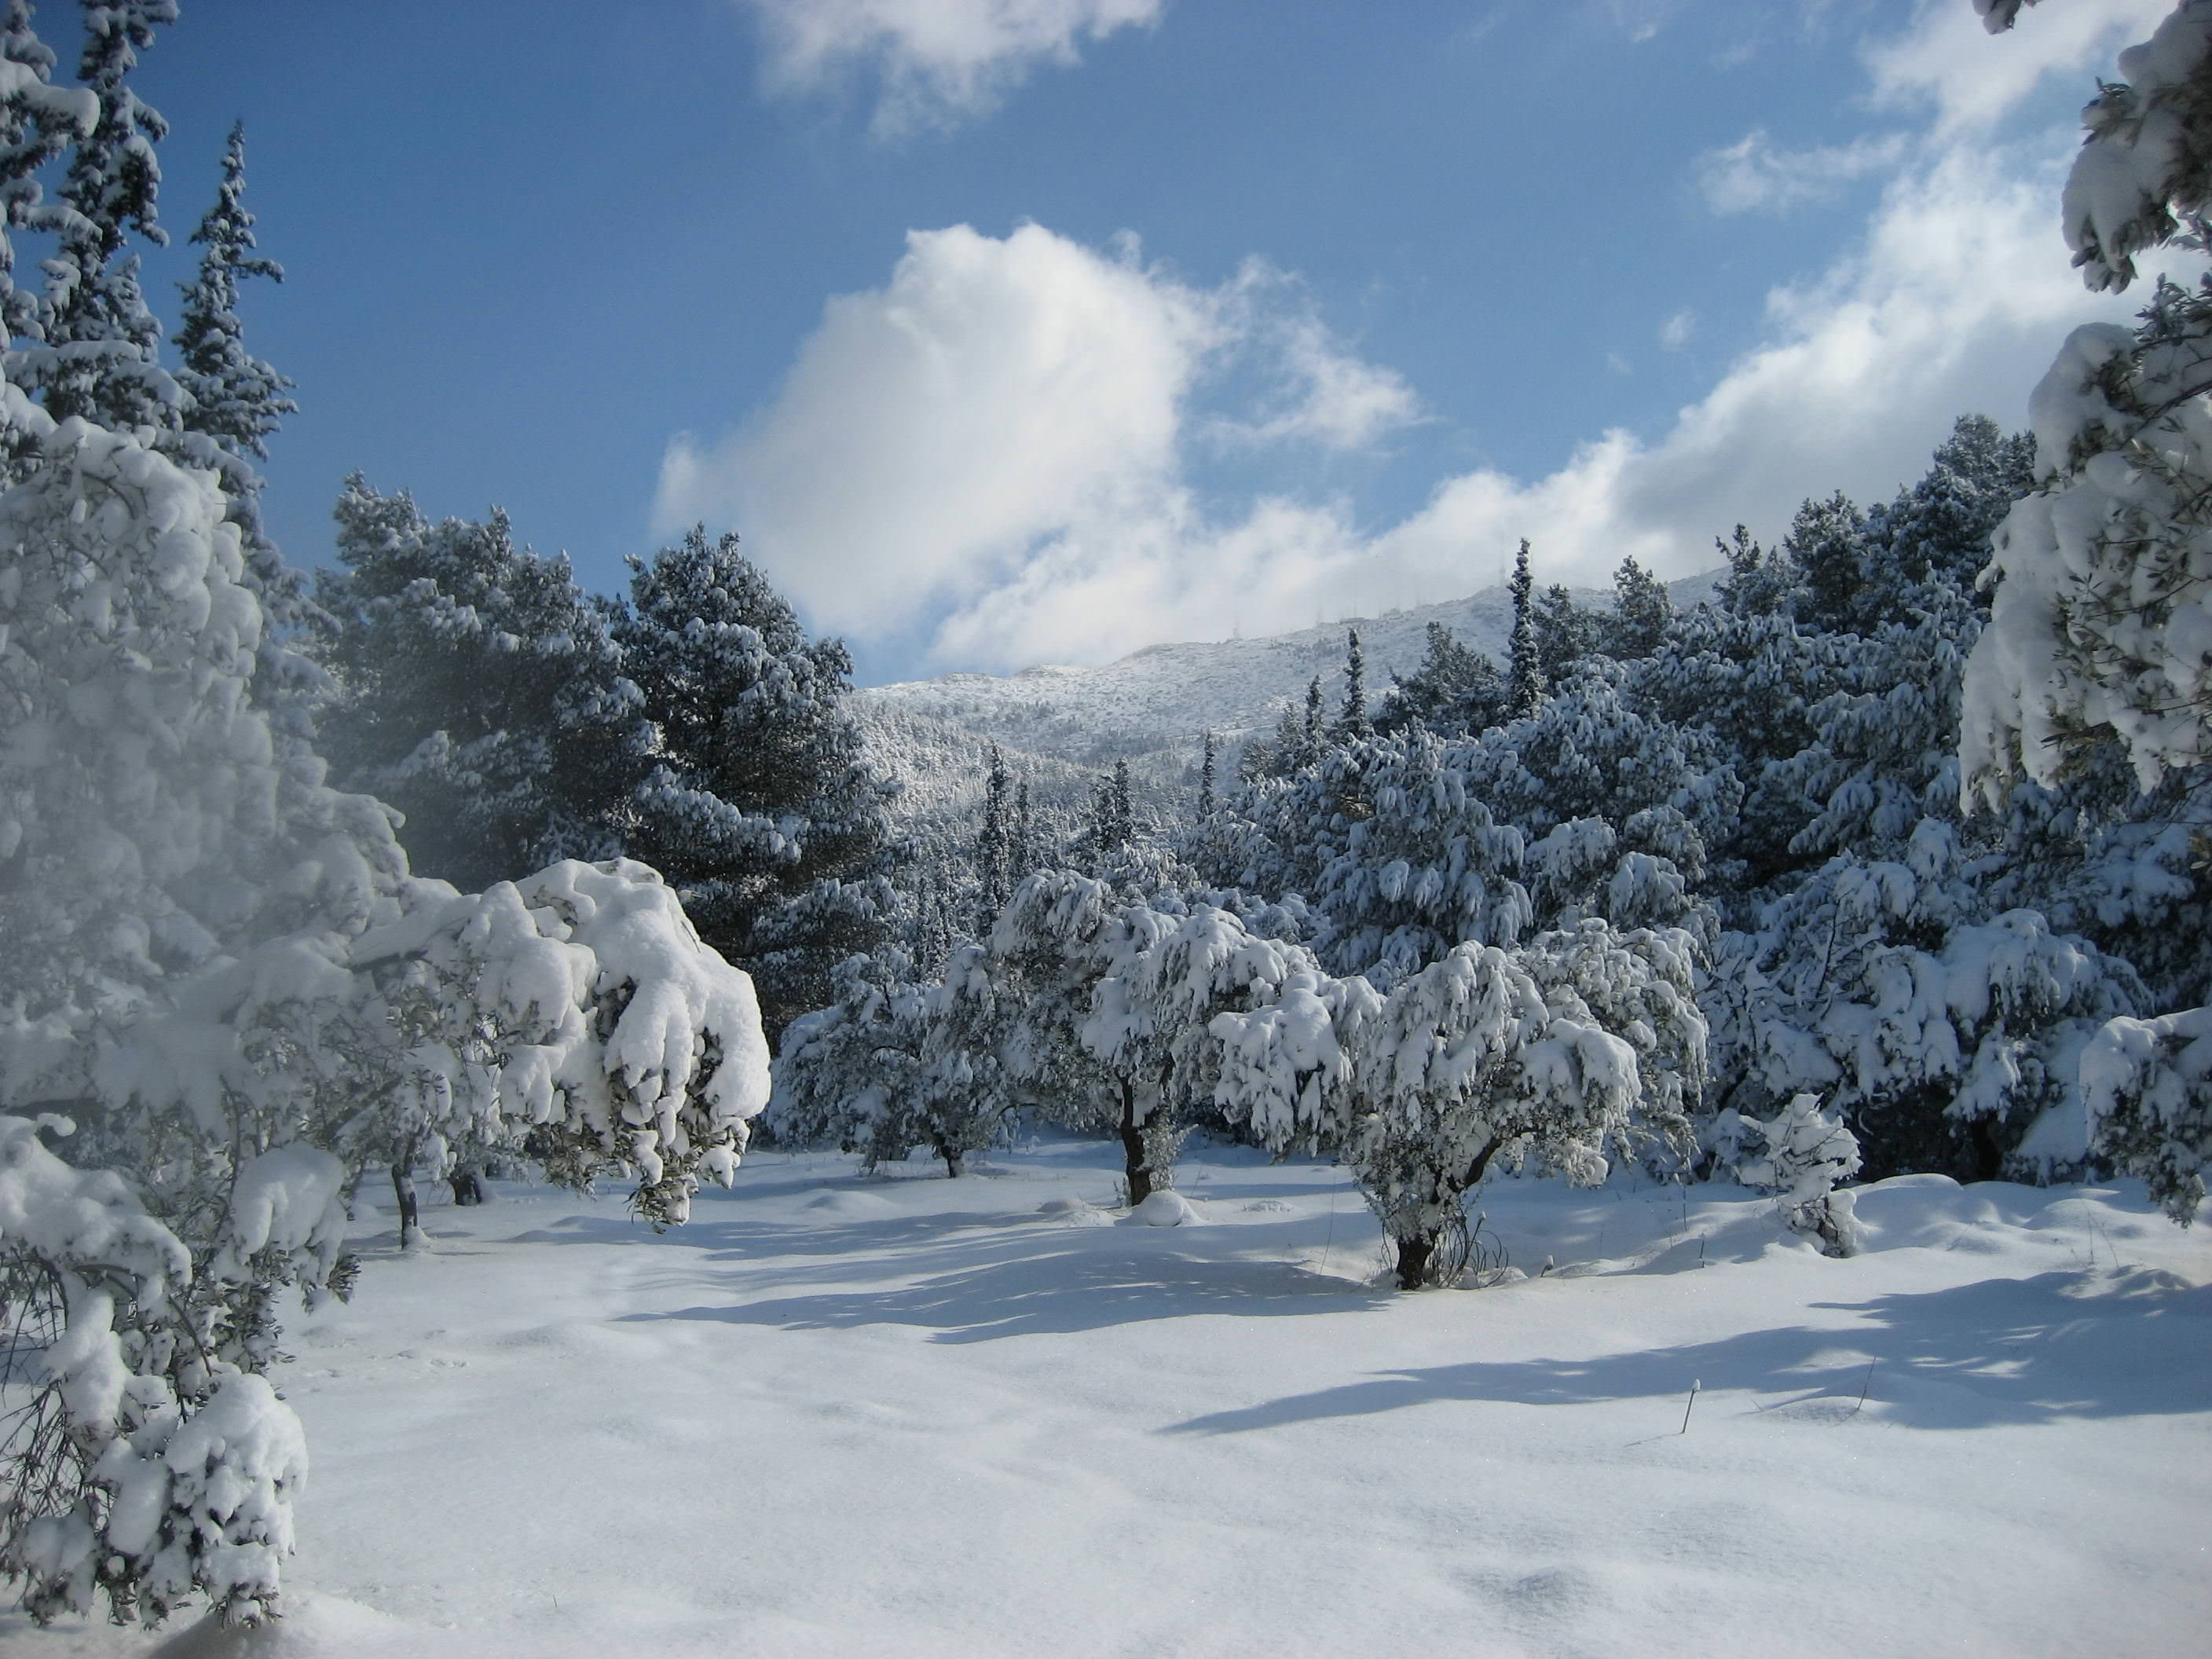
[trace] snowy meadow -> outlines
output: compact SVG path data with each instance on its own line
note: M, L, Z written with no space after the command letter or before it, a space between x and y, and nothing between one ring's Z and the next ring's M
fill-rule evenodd
M866 1180L836 1154L759 1155L684 1226L656 1237L605 1198L498 1183L483 1207L427 1209L430 1246L403 1255L389 1214L361 1215L362 1294L299 1323L281 1377L314 1447L283 1620L259 1630L130 1632L69 1620L40 1637L10 1614L0 1645L65 1656L1008 1655L1966 1653L2190 1652L2212 1613L2202 1522L2212 1499L2204 1355L2212 1350L2212 1248L2154 1212L2136 1185L2039 1188L1905 1176L1860 1189L1863 1254L1832 1261L1782 1226L1773 1200L1723 1184L1493 1182L1481 1204L1513 1261L1491 1288L1394 1295L1376 1224L1337 1167L1202 1147L1182 1165L1184 1225L1145 1227L1112 1208L1118 1164L1102 1143L1057 1137L998 1153L957 1181L920 1158Z
M2212 294L2135 264L2212 249L2212 0L2184 0L2101 81L2062 210L2073 263L2094 290L2148 294L2136 324L2075 327L2014 430L1969 411L1887 502L1811 496L1771 547L1738 523L1711 579L1679 590L1627 555L1607 596L1540 581L1539 522L1481 602L1500 661L1434 611L1390 686L1350 624L1339 671L1267 641L1201 698L1212 647L1156 653L1146 710L1240 710L1231 731L1085 732L1127 673L1010 703L969 687L902 724L857 719L848 645L817 635L737 532L696 523L605 595L516 539L506 514L440 519L353 472L337 499L332 566L303 576L271 540L258 474L292 382L245 347L240 283L282 274L258 249L234 125L167 362L133 239L153 247L162 120L133 88L174 0L86 0L76 87L14 0L0 19L0 1575L9 1652L183 1659L605 1655L2156 1653L2203 1646L2212 1406ZM2033 0L1948 0L1955 33L2007 32ZM884 738L904 730L946 778L907 793Z

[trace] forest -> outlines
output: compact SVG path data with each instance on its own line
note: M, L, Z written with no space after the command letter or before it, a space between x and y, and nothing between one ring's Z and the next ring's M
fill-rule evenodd
M1497 1263L1479 1200L1508 1176L1597 1190L1625 1170L1680 1194L1747 1189L1824 1259L1862 1250L1861 1190L1901 1176L2034 1186L2131 1179L2179 1229L2198 1218L2212 1124L2212 284L2148 283L2136 326L2085 325L2063 343L2019 431L1969 411L1892 500L1808 499L1777 544L1716 525L1714 601L1683 608L1632 557L1600 605L1541 580L1545 526L1518 544L1503 661L1433 625L1419 668L1379 683L1358 639L1266 730L1211 735L1184 799L1134 801L1127 760L1096 770L1079 811L1033 803L1025 758L990 748L974 810L910 811L854 714L852 656L810 630L734 533L693 532L630 563L626 593L587 592L563 559L519 544L504 514L432 521L407 494L354 476L337 502L334 563L303 573L264 532L259 472L294 388L246 343L251 283L283 276L256 241L243 130L233 130L173 335L154 319L132 248L155 236L161 120L131 82L174 0L94 4L74 84L15 0L0 24L0 1568L31 1617L276 1614L307 1443L281 1383L286 1324L358 1286L349 1216L387 1190L400 1249L422 1233L422 1182L471 1210L497 1181L620 1188L641 1227L680 1230L750 1153L854 1155L864 1176L924 1154L955 1182L1042 1127L1113 1147L1115 1211L1177 1214L1188 1145L1340 1168L1378 1225L1396 1291L1469 1283ZM2126 289L2147 250L2203 248L2212 128L2212 5L2189 0L2100 94L2065 200L2075 261L2093 289ZM1975 0L1993 31L2013 26L2018 0Z

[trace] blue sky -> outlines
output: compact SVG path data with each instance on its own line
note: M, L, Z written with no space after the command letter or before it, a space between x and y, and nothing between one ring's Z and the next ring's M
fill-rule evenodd
M1671 575L1710 565L1711 539L1741 519L1771 539L1808 494L1881 498L1917 473L1957 413L1979 407L2012 425L2069 325L2128 308L2081 292L2056 231L2057 188L2095 75L2164 15L2167 0L2062 0L1991 40L1964 0L659 0L645 4L189 0L142 65L141 93L170 118L162 204L179 248L152 260L165 316L231 119L247 122L250 203L289 282L247 294L248 343L297 380L300 403L268 464L270 522L295 563L329 557L329 504L349 470L443 516L507 507L520 534L604 592L694 519L733 529L816 626L853 642L863 680L1104 658L1162 640L1261 633L1473 591L1528 536L1540 578L1601 585L1626 552ZM70 62L73 11L50 3L39 21Z

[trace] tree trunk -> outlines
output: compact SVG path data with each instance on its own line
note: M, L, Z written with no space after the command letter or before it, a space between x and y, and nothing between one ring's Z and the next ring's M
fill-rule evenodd
M1405 1291L1419 1290L1424 1286L1437 1241L1436 1234L1425 1234L1413 1237L1403 1237L1395 1241L1397 1250L1396 1271L1399 1288Z
M479 1174L473 1165L458 1166L447 1178L456 1206L480 1205L486 1200Z
M947 1165L948 1178L957 1179L963 1172L961 1151L941 1142L937 1146L938 1154Z
M1119 1133L1125 1155L1125 1170L1129 1206L1133 1208L1150 1197L1153 1190L1153 1175L1147 1164L1143 1128L1136 1122L1133 1082L1125 1078L1120 1081L1121 1108Z
M413 1147L411 1142L406 1152L391 1165L391 1176L398 1207L400 1246L404 1249L421 1238L417 1196L412 1180Z

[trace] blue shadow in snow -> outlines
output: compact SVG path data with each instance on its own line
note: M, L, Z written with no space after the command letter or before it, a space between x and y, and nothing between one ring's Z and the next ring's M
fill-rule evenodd
M2024 1279L1996 1279L1934 1292L1899 1292L1858 1304L1814 1304L1858 1315L1858 1322L1832 1330L1793 1327L1747 1333L1714 1341L1570 1361L1474 1362L1377 1375L1365 1381L1192 1419L1164 1428L1166 1433L1225 1434L1375 1413L1441 1401L1573 1404L1685 1395L1693 1378L1711 1388L1856 1398L1868 1373L1865 1360L1826 1357L1851 1348L1875 1359L1869 1397L1883 1405L1882 1420L1922 1429L1966 1429L2068 1419L2166 1415L2211 1408L2212 1287L2177 1288L2157 1274L2120 1275L2103 1294L2073 1294L2095 1286L2081 1273L2054 1272Z

